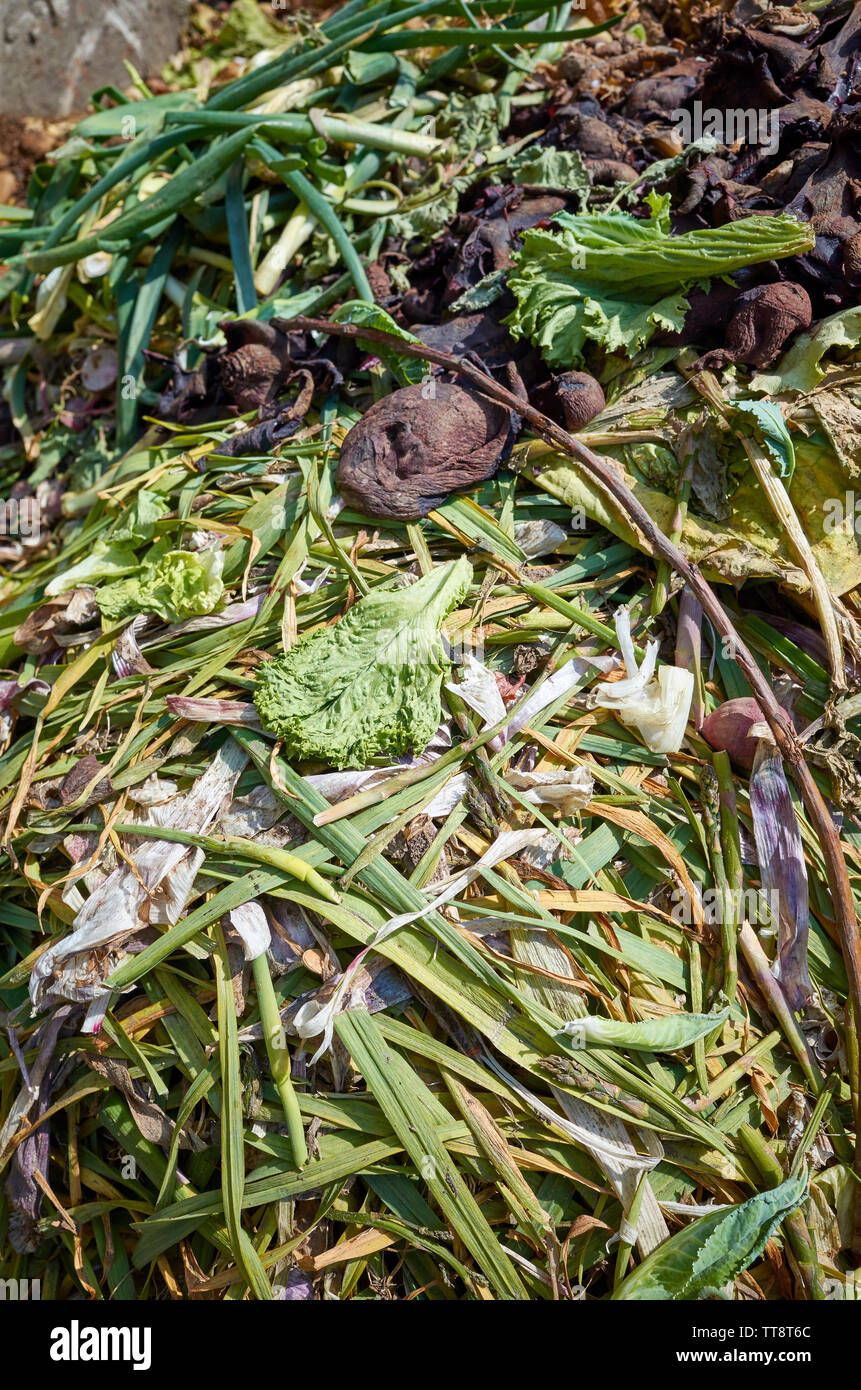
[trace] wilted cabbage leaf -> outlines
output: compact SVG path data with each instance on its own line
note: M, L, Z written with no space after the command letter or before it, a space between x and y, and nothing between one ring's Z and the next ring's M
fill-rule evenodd
M334 767L365 766L375 754L424 750L439 722L444 656L439 634L444 618L464 596L472 579L472 569L465 557L438 567L411 586L397 590L376 590L359 601L336 625L310 632L286 653L261 667L253 697L263 725L283 739L286 753L297 758L320 758Z
M773 395L784 393L804 394L813 391L826 374L830 362L824 361L832 350L855 349L861 341L861 307L851 307L821 320L809 331L798 335L775 366L756 374L751 383L751 389Z
M785 536L752 470L747 470L727 497L728 516L718 521L689 508L680 545L690 560L697 562L707 579L735 584L747 578L772 578L800 590L807 589L807 579L787 550ZM795 468L787 490L828 585L839 596L861 584L861 540L852 527L829 527L829 512L822 506L821 498L842 498L853 485L852 475L824 437L794 435ZM648 543L577 461L555 452L552 446L530 441L526 471L540 487L566 503L575 514L581 512L620 538L648 553ZM665 534L671 531L677 506L677 486L672 478L658 486L645 481L624 461L627 452L619 445L611 452L617 472ZM514 451L516 458L524 456L525 449Z
M647 343L658 329L680 331L689 305L684 291L715 276L728 274L744 266L797 254L813 247L811 230L790 216L750 216L714 229L704 228L676 236L671 233L669 197L649 193L650 217L641 220L626 212L558 214L552 230L528 229L508 283L518 305L507 321L514 336L527 336L542 352L548 364L569 369L580 363L587 340L614 352L624 350L630 357Z
M132 576L98 588L95 598L103 617L110 623L138 613L153 612L170 622L213 612L223 592L222 572L223 552L164 551L157 545L144 560L138 572Z

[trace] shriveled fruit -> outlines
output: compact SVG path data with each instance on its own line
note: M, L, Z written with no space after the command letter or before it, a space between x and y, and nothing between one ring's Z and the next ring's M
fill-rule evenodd
M780 282L746 291L738 297L727 331L725 348L706 353L697 364L701 369L716 370L730 363L744 363L761 369L770 365L777 359L791 335L799 330L808 328L812 321L812 306L807 292L799 285L789 282Z
M463 385L435 381L428 386L419 384L403 388L374 404L349 432L342 447L338 471L338 489L348 504L364 515L412 520L423 516L442 503L451 492L467 488L492 476L501 462L513 432L510 412Z
M226 355L221 362L221 381L225 390L239 408L244 411L254 409L265 404L274 397L283 374L283 364L269 348L261 344L249 343Z
M588 373L579 371L571 371L560 374L555 381L555 389L561 404L567 428L571 431L576 431L582 428L605 408L605 398L604 393L598 381Z

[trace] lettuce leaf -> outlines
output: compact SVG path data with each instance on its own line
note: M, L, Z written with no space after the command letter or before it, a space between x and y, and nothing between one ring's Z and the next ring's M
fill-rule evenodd
M637 218L621 210L605 213L560 213L554 220L554 230L536 228L527 231L508 282L518 305L506 321L515 337L527 336L541 350L548 364L568 370L581 362L587 340L611 352L624 351L629 357L646 345L657 330L677 331L682 328L688 306L685 291L716 276L727 275L743 266L797 254L813 247L813 237L808 227L788 215L748 217L715 229L701 229L676 236L671 233L668 197L650 194L646 200L651 210L648 218Z
M223 552L160 551L159 547L154 547L135 575L97 588L95 598L103 617L109 624L145 611L155 613L169 622L177 622L189 617L207 614L214 610L223 592L222 572Z
M806 1176L802 1174L744 1202L697 1219L656 1248L621 1284L613 1294L613 1300L632 1301L697 1300L721 1289L757 1258L780 1221L796 1209L805 1198L807 1186Z
M466 593L473 574L467 559L463 558L438 567L411 586L398 590L376 590L359 601L335 626L320 628L301 638L293 648L260 668L253 698L263 725L283 740L287 754L298 759L317 758L336 768L363 767L378 753L400 754L412 749L423 751L438 725L444 658L439 632L444 618Z
M163 497L153 491L142 488L136 495L133 501L114 526L111 533L111 543L152 541L156 524L169 512L169 505Z

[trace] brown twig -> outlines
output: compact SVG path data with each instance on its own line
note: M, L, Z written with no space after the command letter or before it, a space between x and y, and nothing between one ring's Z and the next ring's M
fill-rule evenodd
M374 329L313 318L301 317L276 322L282 330L316 331L377 344L403 355L427 361L459 374L490 399L518 413L538 435L574 459L609 493L629 520L640 530L655 554L665 560L688 583L718 634L731 640L735 658L754 693L792 775L810 820L820 839L850 991L854 1019L861 1025L861 945L849 878L839 836L823 798L807 766L792 724L777 700L750 651L739 636L714 591L698 569L659 529L648 512L610 465L575 437L491 378L470 361ZM856 1171L861 1177L861 1145L856 1151ZM861 1139L861 1127L856 1114L856 1132Z

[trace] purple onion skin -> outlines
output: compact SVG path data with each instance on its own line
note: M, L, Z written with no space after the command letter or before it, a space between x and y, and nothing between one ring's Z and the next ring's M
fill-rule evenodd
M801 1012L814 992L808 971L809 899L807 875L801 834L781 756L774 744L764 739L758 741L749 787L750 801L762 887L777 906L778 924L778 954L772 970L791 1008Z
M724 702L703 721L700 733L715 751L726 751L737 765L746 769L752 769L758 740L749 737L749 731L753 725L764 721L764 716L757 702L751 697L738 697Z
M675 665L691 672L695 678L694 692L690 716L694 729L699 732L703 726L705 714L700 682L696 679L701 667L702 645L702 625L703 609L690 588L686 585L680 597L675 650Z

